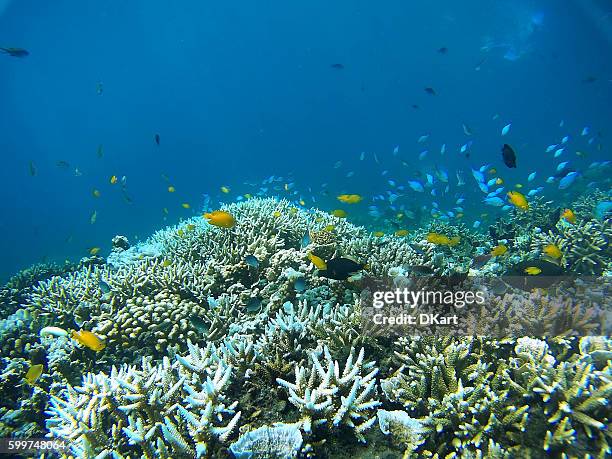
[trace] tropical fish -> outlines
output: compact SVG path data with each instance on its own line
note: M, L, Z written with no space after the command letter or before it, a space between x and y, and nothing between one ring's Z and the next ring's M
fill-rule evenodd
M169 187L168 185L167 191L170 193L174 193L176 191L175 187L170 185Z
M415 180L408 180L407 183L410 188L415 191L420 192L424 192L424 188L423 184L419 181Z
M420 136L417 141L419 143L423 143L427 141L428 140L430 135L429 134L425 134L425 135Z
M508 144L504 144L501 151L502 151L502 156L504 164L509 168L516 168L516 154L512 147Z
M521 193L517 191L508 191L507 196L510 201L514 206L523 210L527 210L529 209L529 205L527 200L525 196Z
M314 264L317 269L321 270L325 270L327 269L327 265L323 259L315 255L311 252L309 252L307 256L310 261Z
M13 57L19 58L23 58L28 56L30 53L26 49L13 47L0 47L0 51Z
M93 189L92 192L93 197L98 198L101 196L101 192L97 189Z
M330 67L337 70L343 70L345 68L344 64L340 63L333 63L335 64L331 64Z
M98 211L94 210L90 217L90 224L95 224L97 220L97 212Z
M72 330L70 336L74 340L86 347L97 352L103 350L105 347L105 343L98 336L91 332L86 330L79 330L81 331Z
M236 222L234 217L228 212L220 210L216 210L210 213L206 213L202 216L206 218L208 223L214 226L225 228L232 228Z
M301 292L305 290L306 288L306 281L304 277L302 276L296 279L294 283L294 288L297 292Z
M186 209L190 209L190 204L185 202L186 203L182 203L181 206Z
M503 255L508 251L507 246L500 244L493 248L491 252L491 256L495 257Z
M100 289L101 290L103 294L107 294L111 292L111 287L105 281L101 280L100 280L98 284Z
M160 143L160 136L159 134L155 134L154 138L155 140L155 142L159 147Z
M104 149L102 144L100 144L97 149L97 156L98 158L102 158L104 155Z
M346 218L347 216L347 212L341 209L336 209L331 212L331 213L334 217L341 218Z
M463 123L462 124L462 128L465 135L469 136L473 135L473 131L472 130L467 124Z
M225 194L231 193L229 192L231 191L229 187L225 186L221 186L220 189L220 191Z
M568 164L570 162L567 161L559 163L556 169L557 172L559 172L565 168Z
M335 225L328 225L323 228L323 231L328 232L333 232L335 229Z
M35 165L33 161L29 161L29 172L30 176L36 176L37 174L37 170Z
M397 236L402 237L407 236L409 232L405 229L400 229L402 230L398 230L393 233Z
M603 220L608 217L608 216L612 211L612 202L610 201L603 201L598 203L595 207L594 212L593 212L595 217L599 220Z
M259 266L259 260L253 255L247 255L245 258L245 262L250 266L254 268L258 268Z
M344 203L351 204L359 203L363 198L360 195L356 194L343 194L338 196L337 195L337 200Z
M458 245L461 237L457 236L450 238L447 236L439 233L433 232L428 233L426 238L428 242L438 245L444 245L452 247Z
M546 153L550 153L552 151L556 148L557 148L558 144L553 144L549 145L546 149Z
M524 270L525 273L529 275L537 275L541 273L543 271L540 269L541 268L529 266L531 267L526 267Z
M558 158L564 151L564 148L559 148L561 149L556 150L553 156L554 158Z
M92 247L88 249L88 253L93 256L97 255L100 252L101 248L99 247Z
M565 189L571 186L580 174L575 171L573 171L569 173L559 181L559 185L558 188L561 189Z
M577 219L574 213L571 209L565 209L561 214L561 218L565 219L568 223L575 224Z
M36 364L31 366L30 367L24 377L24 378L28 384L33 385L39 378L42 374L45 367L41 364Z
M118 181L118 179L116 175L112 175L114 176L111 176L109 180L110 184L114 184L113 185L117 183Z
M547 244L542 250L543 253L549 257L555 259L559 259L562 257L562 253L558 246L554 244Z
M326 264L326 268L319 268L319 276L337 280L345 280L355 273L365 268L365 265L356 262L348 258L340 257L328 261Z
M481 255L475 256L472 260L471 266L476 269L480 269L481 268L492 258L492 254L483 254Z
M536 172L533 172L528 175L527 181L530 182L534 180L537 174Z
M372 233L373 235L374 236L379 238L384 236L384 232L380 231L376 231Z
M165 267L169 267L172 263L172 261L168 259L166 259L162 262L162 266Z
M497 207L502 207L505 203L503 199L497 196L491 196L493 197L488 197L482 200L486 203L485 204Z
M436 95L436 91L431 87L425 87L424 90L427 94L434 96Z
M428 150L424 150L419 154L418 159L420 160L424 159L427 155L428 154Z
M96 94L98 95L102 95L104 91L104 86L102 82L98 82L96 85Z
M561 141L562 144L564 144L568 142L569 140L569 136L564 136Z
M503 136L507 135L509 132L511 127L511 123L510 123L506 125L502 128L501 135Z

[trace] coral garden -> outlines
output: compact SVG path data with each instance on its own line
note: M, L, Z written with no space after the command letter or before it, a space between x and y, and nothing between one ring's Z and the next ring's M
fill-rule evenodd
M529 213L496 223L487 235L438 221L405 237L371 235L367 230L321 211L298 208L288 201L257 198L222 208L235 217L234 228L215 227L196 217L155 233L147 241L131 247L126 238L116 237L107 260L89 259L76 266L38 266L15 277L0 293L0 437L50 437L69 441L66 458L145 458L217 457L262 458L333 457L528 458L603 458L612 456L612 340L608 337L611 317L607 285L611 256L612 221L593 218L586 202L581 205L575 225L564 221L544 203L535 203ZM448 278L502 278L515 264L540 257L544 244L555 243L564 254L558 265L569 275L589 275L579 282L526 291L504 285L486 290L487 301L459 334L440 328L429 334L376 333L369 328L365 290L417 283L422 272ZM366 265L360 273L345 281L319 276L309 254L325 259L348 257ZM503 242L509 251L477 268L472 261ZM73 337L73 330L87 330L104 341L96 350ZM425 235L432 231L461 239L457 245L432 244ZM25 382L26 374L33 365L44 365L41 377Z

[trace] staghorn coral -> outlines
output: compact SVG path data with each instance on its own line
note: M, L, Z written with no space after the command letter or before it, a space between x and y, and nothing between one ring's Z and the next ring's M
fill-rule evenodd
M298 426L294 424L281 424L272 427L264 426L240 436L240 438L230 446L230 450L236 459L255 459L259 458L264 459L291 459L296 457L300 451L303 441L301 433Z
M374 368L375 362L364 363L364 349L360 350L356 358L352 348L341 373L339 363L333 360L328 349L324 347L322 353L325 360L322 364L319 354L311 352L312 367L308 370L300 365L295 365L295 384L279 378L276 383L287 391L289 402L297 408L300 416L299 422L305 433L311 433L315 427L324 426L332 430L344 425L352 428L355 435L361 442L365 442L364 433L377 421L372 411L381 403L374 398L376 391L376 376L378 369Z
M140 367L125 365L117 370L114 366L109 376L103 373L84 375L82 385L73 389L70 385L58 396L53 396L47 422L49 437L70 440L70 452L65 457L85 458L104 457L111 455L177 456L206 457L214 444L227 441L238 423L240 412L234 412L237 402L228 403L226 392L230 381L232 369L221 360L204 362L200 359L201 349L192 347L190 355L177 360L173 363L166 357L156 366L147 358L143 358Z

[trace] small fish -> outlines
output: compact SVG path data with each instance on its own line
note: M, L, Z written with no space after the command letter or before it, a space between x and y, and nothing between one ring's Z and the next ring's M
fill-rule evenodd
M570 209L566 209L561 213L560 217L572 224L575 224L577 220L576 217L575 213Z
M569 140L569 136L564 136L561 141L562 144L566 144Z
M31 366L30 367L24 377L24 378L29 385L33 385L39 378L42 374L45 367L41 364L36 364Z
M346 218L347 216L347 212L341 209L336 209L331 212L331 213L334 217L341 218Z
M155 134L154 138L155 142L159 147L160 144L160 136L159 134Z
M98 198L101 196L101 192L97 189L93 189L92 192L93 197Z
M29 175L33 177L37 175L37 170L35 165L33 161L29 161Z
M553 156L554 158L558 158L564 151L566 149L562 148L560 148L556 150Z
M481 223L480 221L476 220L473 224L473 228L476 229L480 227Z
M543 253L547 256L556 260L560 259L562 257L562 253L558 246L554 244L547 244L542 250Z
M259 260L253 255L247 255L245 258L245 262L250 266L254 268L258 268L259 266Z
M337 70L341 70L345 69L345 68L344 64L340 63L333 63L335 64L331 64L330 67Z
M506 194L511 203L516 207L523 210L528 210L529 206L528 202L525 196L521 193L517 191L510 191Z
M530 182L534 180L537 174L536 172L533 172L528 175L527 181Z
M190 204L185 202L186 203L182 203L181 206L186 209L190 209Z
M100 144L97 149L97 151L96 153L98 158L103 158L104 154L104 149L102 144Z
M57 167L61 168L62 169L70 169L70 165L67 161L61 160L56 162Z
M359 158L360 161L363 161L365 157L365 152L361 152Z
M425 87L424 90L427 94L434 96L436 95L436 91L431 87Z
M423 184L419 181L415 180L408 180L407 183L409 187L413 190L417 192L424 192L424 188Z
M440 154L443 155L445 154L446 150L446 144L442 144L441 148L440 149Z
M491 254L492 257L496 257L504 255L507 251L508 250L507 246L501 244L492 249Z
M321 270L325 270L327 269L327 265L324 260L310 252L309 252L307 256L310 261L314 264L317 269Z
M101 248L99 247L93 247L89 249L88 248L88 253L92 256L94 256L98 254L100 252Z
M429 138L430 136L429 134L425 134L425 135L420 136L417 141L418 143L422 143L426 142Z
M508 134L510 130L511 126L511 122L503 127L501 131L501 135L504 136Z
M162 262L162 266L164 267L168 267L172 265L172 261L170 259L166 259Z
M306 281L304 277L302 276L296 279L294 283L294 288L296 291L297 292L303 292L305 289L306 291Z
M420 160L424 159L427 155L428 154L428 150L424 150L419 154L418 159Z
M221 186L220 189L220 191L225 194L231 193L229 192L231 191L229 187L225 186Z
M319 276L337 280L346 280L354 274L365 268L365 265L356 262L348 258L340 257L328 261L325 268L319 270Z
M111 292L111 288L110 288L109 284L102 280L100 280L98 285L103 294L107 294Z
M502 151L502 158L505 165L509 168L516 168L516 154L512 147L508 144L504 144L501 151Z
M558 188L561 189L566 189L572 185L580 174L575 171L573 171L569 173L559 181L559 185Z
M581 132L581 136L585 136L589 135L590 131L590 129L587 125L587 127L584 127Z
M379 238L384 236L385 233L382 231L376 231L372 233L374 237L375 237Z
M22 58L27 57L30 53L26 49L13 47L0 47L0 52L2 52L11 56L11 57Z
M354 175L354 171L350 171L346 173L346 177L349 178L353 177Z
M95 224L97 220L97 212L98 211L94 210L90 217L90 224Z
M399 237L404 237L408 235L409 234L408 230L404 229L400 229L402 230L396 230L394 234Z
M552 151L556 148L557 148L558 144L551 144L553 145L549 145L546 149L546 153L548 153Z
M442 47L437 50L437 52L440 54L447 54L448 50L448 48L446 47Z
M501 178L497 178L495 182L496 185L502 185L504 182L505 181Z
M118 179L116 175L112 175L114 176L111 176L109 180L110 184L114 185L115 184L118 182Z
M333 232L335 229L336 228L335 225L328 225L323 228L323 231L328 232Z
M194 231L196 227L195 224L188 223L187 225L186 223L186 227L187 231Z
M529 275L537 275L541 273L542 271L540 268L536 267L526 267L524 270L525 273Z
M334 169L337 169L341 167L342 165L342 161L337 161L334 165Z
M214 226L225 228L232 228L236 223L235 219L232 214L228 212L219 210L214 211L209 213L205 213L202 217L206 218L208 223Z
M70 336L73 340L88 348L97 352L103 350L105 347L105 343L98 336L91 332L86 330L82 330L78 331L72 330Z
M337 200L344 203L351 204L355 204L361 202L363 198L360 195L356 194L344 194L337 196Z
M475 269L479 269L486 265L489 260L491 260L492 256L491 254L483 254L481 255L475 256L472 260L471 267Z
M598 220L602 221L609 217L609 216L612 211L612 201L600 201L595 207L593 214Z
M493 197L488 197L482 200L485 204L497 207L502 207L505 203L503 199L497 196L491 196Z
M168 185L167 190L169 193L174 193L176 190L174 186L169 186Z
M102 95L104 91L104 87L102 82L98 82L96 85L96 94L98 95Z
M471 136L473 135L473 131L472 130L467 124L463 123L462 122L462 127L463 131L466 136Z
M311 244L311 239L308 231L306 231L306 232L302 238L301 241L301 248L304 248Z
M450 238L448 236L435 232L431 232L427 234L426 240L436 245L444 245L453 247L459 244L460 240L460 236L457 236Z

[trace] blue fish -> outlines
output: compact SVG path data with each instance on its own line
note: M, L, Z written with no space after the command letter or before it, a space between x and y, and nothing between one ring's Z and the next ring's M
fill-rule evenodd
M494 186L495 185L497 180L496 178L494 178L490 179L487 183L487 186L490 187Z
M388 183L389 185L393 187L397 186L396 185L396 182L394 180L390 179L389 178Z
M566 189L573 184L576 179L580 174L578 172L574 171L568 174L560 180L558 189Z
M565 168L569 162L567 161L561 163L556 167L557 172L559 172Z
M482 165L479 169L479 171L483 173L487 171L490 167L492 165L488 164L484 164L486 165Z
M564 148L559 148L561 149L556 150L553 157L556 158L560 156L564 151Z
M419 181L415 180L414 181L410 180L408 182L407 180L408 187L409 185L411 189L418 192L424 192L424 188L423 184Z
M473 224L473 228L475 229L479 227L481 223L480 221L476 220Z
M528 193L528 196L533 196L539 193L543 190L543 187L538 187L538 188L530 190Z
M439 168L436 165L436 175L440 181L447 183L448 181L448 173L446 170Z
M508 205L504 205L502 208L503 211L507 211L513 208L513 206Z
M546 149L547 154L548 153L554 150L558 145L559 144L551 144L553 145L549 145Z
M503 199L499 197L495 196L496 197L488 197L482 200L485 204L497 207L502 207L505 203Z
M428 154L428 150L423 150L419 155L419 160L420 160L424 159L427 155Z
M482 182L478 182L478 185L480 189L483 193L488 193L489 191L488 187L487 187L486 183Z
M561 142L563 144L567 143L569 139L569 136L564 136Z
M485 180L484 174L480 171L478 170L472 169L472 174L474 178L477 182L484 182Z
M432 189L430 193L432 197L433 195L434 197L437 196L437 192L436 189Z
M527 181L530 182L534 180L536 176L536 172L533 172L528 175Z
M581 136L587 136L590 132L590 128L587 126L583 128L581 132Z
M433 186L434 182L434 177L430 174L426 174L426 186Z
M554 176L550 176L546 179L546 183L554 183L555 179L555 177Z
M610 213L612 213L612 202L610 201L602 201L596 205L594 210L594 214L596 218L603 221L606 217L607 218Z
M465 198L461 197L456 200L455 204L458 205L463 204L461 203L465 202Z
M504 136L508 134L510 130L511 126L511 123L508 124L502 128L501 135Z
M442 144L440 151L440 154L443 155L445 154L446 148L446 144Z

